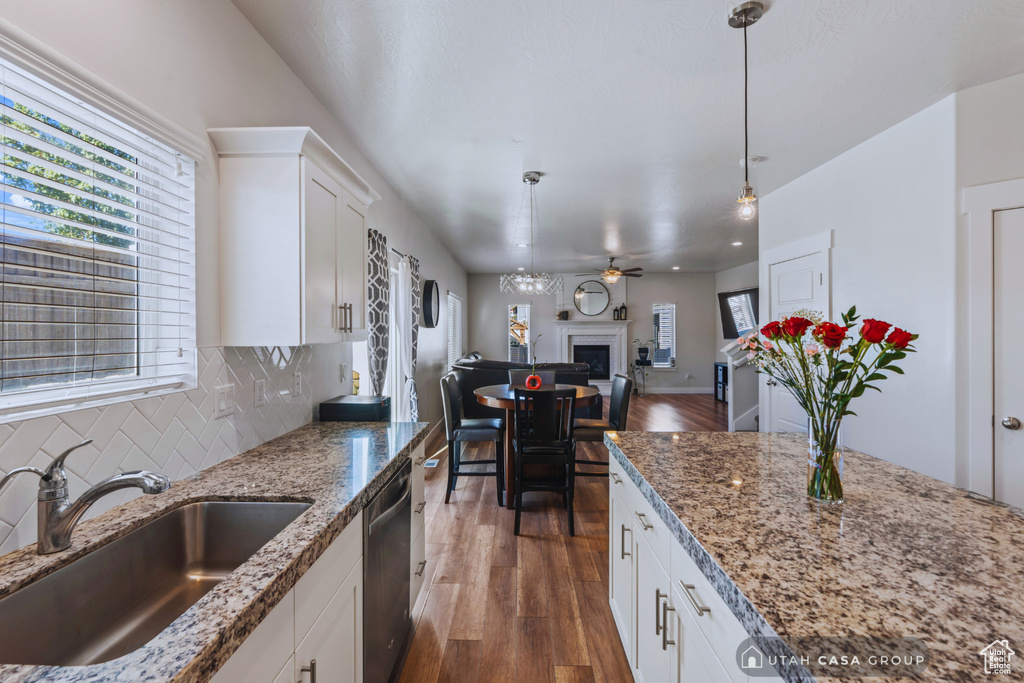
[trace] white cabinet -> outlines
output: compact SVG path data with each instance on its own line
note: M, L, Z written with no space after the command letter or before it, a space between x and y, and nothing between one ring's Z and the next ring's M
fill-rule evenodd
M420 444L412 455L412 513L410 567L411 578L410 589L410 614L414 613L414 607L427 575L427 562L425 552L425 518L426 514L425 485L425 466L426 458L424 445Z
M634 524L630 514L616 491L623 481L618 477L618 485L613 477L611 487L609 510L609 576L610 606L615 623L628 658L632 664L635 660L635 655L632 651L634 626L633 621L633 560Z
M294 593L292 589L271 611L216 673L211 679L211 683L276 683L279 674L288 663L294 649ZM292 673L289 668L288 673L289 679Z
M700 630L692 613L684 606L687 600L680 590L673 586L671 599L675 609L669 613L669 621L676 642L674 668L674 674L671 679L675 683L745 683L746 677L739 679L731 678L724 667L716 657L712 649Z
M362 561L360 561L351 571L309 630L296 646L294 660L293 680L308 683L356 683L363 680L363 611L362 607L363 591Z
M675 650L675 634L669 633L667 612L670 607L671 592L668 574L658 561L650 546L639 537L633 545L635 555L636 573L634 600L636 607L636 659L634 664L635 680L647 683L658 683L671 680Z
M366 339L366 282L367 206L380 197L308 127L288 128L238 128L209 130L220 156L220 199L222 344L226 346L286 346Z

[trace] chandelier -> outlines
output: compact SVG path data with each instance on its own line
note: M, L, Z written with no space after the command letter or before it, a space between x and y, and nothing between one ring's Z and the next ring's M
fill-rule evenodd
M501 293L536 294L546 294L550 295L561 293L563 289L563 278L552 276L546 273L536 273L534 262L534 245L535 187L541 178L541 173L536 171L530 171L523 174L523 182L527 184L530 198L530 272L507 273L500 276L500 289ZM513 235L513 245L509 252L509 263L511 263L511 254L516 240ZM537 221L537 237L539 240L539 221Z

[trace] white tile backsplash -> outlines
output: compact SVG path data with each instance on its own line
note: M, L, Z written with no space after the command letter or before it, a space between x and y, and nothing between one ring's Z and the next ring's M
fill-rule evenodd
M53 456L88 437L95 443L74 452L67 460L74 495L121 470L144 469L162 472L173 479L183 478L311 421L315 402L342 393L339 383L329 379L340 358L337 345L282 348L203 348L198 355L198 387L193 390L29 420L0 426L0 476L19 466L45 467ZM0 555L36 541L36 477L25 475L16 478L0 495ZM214 419L213 387L230 383L235 385L236 410L226 417ZM88 517L94 516L136 496L130 491L109 495L91 508ZM255 379L266 379L267 403L255 409L253 395ZM302 395L292 396L293 373L303 372Z

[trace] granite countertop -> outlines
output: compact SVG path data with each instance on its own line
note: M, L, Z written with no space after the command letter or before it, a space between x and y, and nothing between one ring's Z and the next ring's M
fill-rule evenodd
M426 436L426 423L359 423L314 422L175 483L169 491L158 495L142 496L79 525L69 550L49 556L38 556L33 545L0 557L0 598L60 568L100 546L113 541L163 513L186 504L204 500L241 501L302 501L313 505L150 642L135 652L105 663L81 667L0 665L0 679L6 683L99 681L132 683L155 682L196 683L208 680L395 472L403 465Z
M810 637L863 636L920 638L929 650L930 664L920 676L866 680L978 681L986 677L981 650L994 641L1006 639L1019 655L1012 660L1013 676L995 676L999 680L1020 680L1024 664L1024 521L1020 510L970 496L966 491L864 454L847 450L844 467L844 505L824 507L806 496L806 436L788 434L726 433L662 433L621 432L607 435L604 442L755 641L768 643L769 655L800 656ZM837 680L811 665L812 672L797 664L777 667L786 681Z

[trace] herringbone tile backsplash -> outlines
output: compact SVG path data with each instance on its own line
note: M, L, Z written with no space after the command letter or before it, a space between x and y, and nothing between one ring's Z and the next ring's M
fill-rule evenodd
M198 387L190 391L49 416L0 426L0 476L14 468L28 465L43 468L61 451L89 437L94 443L75 451L66 461L72 500L95 483L118 472L142 469L164 473L173 479L183 478L311 421L314 402L342 393L340 380L335 382L339 345L329 346L280 348L210 348L198 350ZM0 494L0 555L36 541L36 497L38 478L22 474ZM234 383L235 413L214 419L214 387ZM89 511L89 518L139 495L134 489L105 496ZM254 384L256 379L266 379L266 405L254 407ZM294 372L302 372L302 388L298 394L293 393Z

